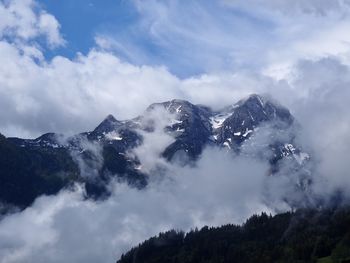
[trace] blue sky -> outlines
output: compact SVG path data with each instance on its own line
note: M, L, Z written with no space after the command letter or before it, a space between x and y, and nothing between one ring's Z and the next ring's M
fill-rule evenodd
M145 2L139 1L121 1L111 0L101 1L93 0L89 1L79 0L74 1L64 0L60 1L48 0L40 2L47 11L55 16L61 25L61 33L67 44L63 47L51 50L46 50L45 55L50 58L56 55L62 55L72 58L79 52L86 54L91 48L96 46L96 37L102 37L109 40L110 44L109 49L122 59L137 65L164 65L173 73L181 77L186 77L216 70L230 70L235 67L247 64L246 59L250 59L250 54L258 53L273 37L274 21L268 17L246 12L244 9L234 8L229 8L218 1L195 1L184 4L177 1L168 2L154 1ZM252 62L249 66L254 66Z
M242 1L238 0L196 1L188 1L174 0L170 1L112 0L99 1L95 0L60 0L38 0L42 7L55 17L60 25L60 32L67 45L52 49L46 49L44 53L48 60L57 55L61 55L73 59L79 52L85 55L93 48L99 48L113 53L124 61L137 65L165 66L171 73L182 79L207 73L228 72L244 70L253 71L261 71L270 64L286 64L298 57L321 56L339 52L338 44L347 40L336 39L336 47L333 42L327 44L328 48L319 52L307 46L315 43L319 28L334 30L340 21L347 16L348 6L339 0L331 3L323 0L301 1L266 1L256 0Z
M113 114L119 119L136 117L151 103L177 98L184 99L218 108L231 103L251 93L271 93L283 103L291 106L294 97L304 97L313 92L313 85L294 89L292 84L297 75L299 65L305 65L304 61L318 61L324 59L335 59L340 63L350 66L350 4L343 0L288 0L284 1L268 0L196 0L192 1L174 0L104 0L1 0L0 5L0 55L3 62L0 66L0 103L7 110L0 112L0 132L10 136L33 137L49 131L75 133L91 129L108 114Z
M61 33L67 41L66 47L51 50L51 56L59 54L64 56L73 57L79 52L86 54L95 44L94 36L99 33L114 32L116 33L125 31L129 25L133 23L137 18L137 13L134 7L130 2L126 1L106 0L102 1L94 0L73 0L75 1L65 0L60 1L52 0L40 0L39 3L50 13L54 15L61 25Z

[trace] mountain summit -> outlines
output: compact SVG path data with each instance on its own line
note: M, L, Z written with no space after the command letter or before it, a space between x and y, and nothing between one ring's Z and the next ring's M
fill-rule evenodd
M202 105L196 105L184 100L173 100L150 105L142 115L130 120L119 121L112 115L108 115L93 131L81 133L67 138L59 134L49 133L32 140L16 138L3 138L0 143L0 201L24 207L28 205L38 196L42 194L53 194L77 181L85 183L88 196L98 197L105 195L108 191L106 186L112 177L117 177L136 187L142 188L147 184L148 172L143 170L141 162L134 150L143 145L145 134L154 132L154 124L161 123L154 111L161 109L167 116L166 126L162 128L165 133L173 138L172 142L164 147L159 156L169 162L173 161L174 157L180 155L189 162L195 162L206 147L218 147L235 154L251 154L258 158L264 158L271 164L271 174L278 172L280 160L288 159L293 162L293 169L302 169L309 156L301 151L301 147L295 144L293 131L295 121L289 110L264 96L253 94L242 100L216 111ZM268 140L263 143L255 141L269 130ZM251 150L247 153L247 147Z

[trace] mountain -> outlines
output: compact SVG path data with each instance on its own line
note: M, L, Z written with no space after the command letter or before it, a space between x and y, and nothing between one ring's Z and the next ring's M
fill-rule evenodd
M219 147L235 154L251 155L257 158L263 158L271 164L271 174L278 174L280 161L288 159L292 164L292 169L302 174L301 180L307 178L308 170L305 168L309 158L308 154L303 152L301 147L295 143L295 129L299 127L289 110L265 96L254 94L220 110L214 110L202 105L196 105L184 100L174 100L150 105L142 115L130 120L117 120L113 115L108 115L94 130L67 137L61 134L47 133L35 139L5 138L1 135L0 144L0 199L2 203L14 205L23 208L31 204L35 198L43 194L54 194L64 187L70 187L76 182L85 183L87 197L98 198L108 197L108 183L112 177L124 181L135 187L141 188L147 184L148 173L143 168L139 158L133 151L143 144L145 134L151 133L160 128L164 133L173 138L172 142L165 146L159 157L171 162L180 156L185 161L183 165L197 161L205 147ZM299 182L301 186L306 183ZM259 138L265 136L263 140Z
M212 263L224 263L229 262L252 263L258 262L265 263L277 262L322 263L350 263L350 208L343 208L333 210L299 210L293 213L289 212L272 216L265 214L255 215L250 218L242 225L226 225L219 227L204 227L200 230L193 230L187 233L180 232L173 230L160 234L145 241L122 256L116 263L159 263L168 262L197 263L201 262Z

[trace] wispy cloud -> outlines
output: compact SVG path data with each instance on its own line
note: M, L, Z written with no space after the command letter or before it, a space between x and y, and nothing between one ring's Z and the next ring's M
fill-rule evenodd
M181 76L187 76L211 71L231 69L238 65L245 64L266 44L266 39L272 39L271 29L275 26L269 20L263 20L245 13L232 10L216 2L210 1L193 1L183 4L179 1L150 1L146 3L142 1L133 1L139 13L139 18L132 26L127 35L110 34L104 37L111 40L116 51L130 59L133 63L164 64L173 72Z
M317 58L328 55L338 55L348 50L349 40L345 32L350 22L349 17L350 5L345 1L213 1L194 1L184 4L180 1L159 1L155 0L146 2L134 0L134 4L139 16L128 28L127 33L106 33L98 35L99 43L108 43L108 50L115 51L118 55L135 64L166 65L172 73L182 77L211 72L246 70L264 71L278 78L289 66L301 58Z
M298 15L303 14L319 16L326 16L335 13L345 13L349 11L350 7L350 3L346 0L336 0L332 1L324 0L311 0L307 1L299 0L284 0L286 1L270 0L267 1L263 0L250 0L246 1L240 0L223 0L222 2L228 5L240 8L252 10L254 6L254 9L258 12L280 12L285 15Z
M65 42L59 31L60 25L54 16L41 9L35 1L31 0L14 0L10 1L0 1L0 14L1 18L0 27L0 38L4 38L8 37L17 40L23 40L27 41L41 36L45 37L47 42L50 47L56 47L64 44Z

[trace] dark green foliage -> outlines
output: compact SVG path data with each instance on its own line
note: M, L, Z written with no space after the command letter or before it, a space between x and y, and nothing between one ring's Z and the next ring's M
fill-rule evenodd
M200 230L193 230L186 234L172 230L161 234L146 241L122 256L116 263L162 263L166 262L187 263L205 263L252 262L266 263L275 262L347 262L350 258L350 210L345 208L338 210L328 210L322 211L306 210L289 213L280 214L273 217L265 214L254 215L241 226L233 225L227 225L220 227L205 227Z
M0 135L0 200L7 203L16 205L23 208L31 204L38 195L45 194L54 194L64 187L68 185L71 180L77 178L79 173L77 166L65 149L58 149L53 152L46 149L40 148L36 150L23 148L17 146L7 140L4 136Z
M332 258L334 262L350 262L350 233L346 233L348 234L340 241L332 252L331 257Z
M81 154L80 158L85 162L88 167L91 166L91 170L99 168L93 176L88 176L82 175L77 163L73 159L69 149L62 147L30 147L32 146L21 147L21 139L14 138L9 139L0 134L0 202L5 205L0 207L0 213L6 213L6 207L16 206L22 209L32 204L35 199L41 195L50 195L58 193L62 189L72 186L76 182L84 183L88 198L102 198L107 197L109 193L106 187L112 176L117 175L120 180L123 180L137 187L142 187L146 185L146 179L144 175L135 170L125 157L117 152L115 148L108 146L104 146L102 151L103 157L103 163L101 168L95 165L96 161L94 156L87 151Z

